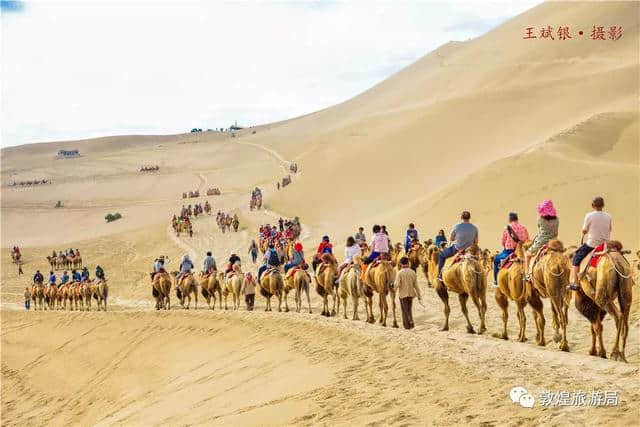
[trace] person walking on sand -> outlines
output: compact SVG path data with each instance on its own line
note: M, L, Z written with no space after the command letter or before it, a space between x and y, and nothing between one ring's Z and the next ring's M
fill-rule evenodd
M245 302L247 307L247 311L253 311L255 298L255 280L250 272L245 273L245 280L243 280L241 291L245 296Z
M590 254L596 248L610 240L612 225L612 217L607 213L603 211L604 205L604 199L599 196L592 199L592 205L593 211L586 215L583 223L582 234L586 236L586 240L575 253L572 260L571 282L567 289L576 291L580 289L579 282L579 270L582 260Z
M282 217L280 217L278 221L279 227L279 231L282 232L284 231L284 221Z
M22 267L22 261L18 261L18 275L20 275L24 274Z
M417 273L411 269L409 265L409 260L407 256L400 258L400 269L397 274L394 284L397 290L400 302L404 329L410 329L415 328L412 311L412 306L413 298L417 297L420 302L422 302L422 298L419 287L417 283Z
M252 240L252 242L250 246L248 251L250 254L251 255L253 264L256 264L258 253L258 249L255 240Z
M31 293L28 287L26 287L24 293L24 300L25 310L30 310L31 294Z

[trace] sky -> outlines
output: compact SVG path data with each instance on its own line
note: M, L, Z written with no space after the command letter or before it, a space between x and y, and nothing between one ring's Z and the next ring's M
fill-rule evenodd
M450 40L467 40L482 34L506 20L540 3L532 0L506 1L319 1L115 0L105 1L1 1L1 130L2 147L37 142L132 134L170 134L187 132L192 128L226 128L235 122L246 127L300 116L345 101L376 84Z

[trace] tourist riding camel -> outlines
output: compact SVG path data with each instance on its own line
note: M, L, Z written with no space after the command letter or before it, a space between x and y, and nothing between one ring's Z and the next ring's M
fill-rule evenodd
M471 246L478 243L478 228L470 222L471 215L469 211L464 211L461 215L462 222L459 223L454 226L450 236L451 246L447 247L439 254L438 275L438 280L442 282L442 267L444 266L446 259L464 251Z
M494 287L498 287L497 278L501 263L513 254L519 241L523 243L529 240L529 236L527 228L523 225L519 223L517 213L511 212L508 217L509 222L503 231L501 238L501 244L503 247L503 251L496 255L493 260L493 267Z
M583 223L582 234L586 237L586 241L578 248L573 257L572 262L572 271L570 283L568 287L571 290L576 291L580 289L579 283L579 271L582 260L594 252L598 247L601 252L604 248L604 244L610 240L612 228L612 217L607 213L603 211L604 205L604 199L599 196L592 199L592 205L593 211L586 215Z
M321 263L321 259L320 258L323 254L327 253L333 255L332 249L333 248L328 235L323 236L312 261L312 266L315 273L317 265Z
M241 263L241 260L239 256L234 253L232 253L228 261L228 263L225 270L225 276L233 271L233 265L237 263Z
M438 248L446 247L447 241L447 239L445 235L445 232L442 228L438 233L434 240L434 245Z
M358 244L366 243L366 237L364 233L364 228L359 226L358 231L355 235L354 238Z
M87 267L84 267L81 274L81 282L89 282L90 280L90 274Z
M362 253L361 249L355 238L350 235L347 239L345 249L345 260L340 265L338 269L338 278L342 275L343 270L348 266L352 264L355 256L361 257Z
M539 215L538 224L538 233L533 240L532 244L525 252L525 268L527 281L531 279L531 274L533 267L533 263L530 262L532 257L535 257L542 248L552 239L556 239L558 235L559 223L556 210L553 204L552 200L545 200L537 206L537 211ZM534 263L536 259L534 258Z
M415 229L415 225L412 223L410 223L406 232L405 241L404 248L405 246L405 252L408 253L412 245L412 243L419 240L418 233L417 229Z
M363 282L368 283L366 281L368 265L379 258L383 259L388 257L390 248L388 235L383 230L382 226L375 224L372 229L374 234L371 245L371 253L363 261L364 266L362 270L362 276Z
M291 268L304 265L304 256L303 247L300 242L296 242L294 246L294 250L290 262L284 265L284 270L286 274Z
M268 249L264 256L265 263L258 269L258 282L260 283L262 275L269 267L278 267L281 262L273 244L269 244Z
M176 284L178 285L183 277L189 274L191 274L191 270L195 267L190 259L188 254L184 254L181 260L180 267L180 271L176 278Z
M44 278L42 274L39 270L37 270L33 278L33 283L37 285L42 286L44 282Z
M211 251L206 252L206 256L203 261L203 274L207 275L212 273L216 271L216 264Z

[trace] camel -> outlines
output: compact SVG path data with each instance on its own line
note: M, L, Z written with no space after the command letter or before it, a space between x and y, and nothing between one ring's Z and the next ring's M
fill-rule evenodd
M442 249L434 244L430 244L427 248L425 252L425 256L427 265L427 279L429 287L433 287L438 281L438 267L439 255Z
M70 288L70 284L60 285L58 290L57 297L58 307L67 310L67 302L69 305L69 310L73 310L73 294Z
M55 310L57 301L57 294L58 290L57 285L53 284L50 284L46 287L45 292L45 302L46 304L45 309L51 310Z
M224 277L223 273L218 274L218 272L214 271L207 275L200 274L200 282L201 294L205 299L210 309L215 309L216 295L218 295L219 305L220 309L222 306L222 282Z
M448 291L457 292L462 312L467 322L467 332L472 334L476 333L469 319L466 303L470 296L478 310L480 321L480 326L478 332L480 335L486 331L485 320L487 307L486 302L486 292L487 282L486 273L482 268L480 259L481 255L480 250L476 245L471 245L463 255L458 254L448 259L442 271L442 277L443 281L437 280L435 288L444 305L445 322L442 329L444 331L449 330L449 317L450 309L448 301ZM456 258L460 258L456 263Z
M271 297L277 296L278 300L278 311L281 311L282 297L284 286L284 280L278 268L270 268L262 274L259 282L260 288L260 293L267 299L265 311L272 311L271 304Z
M310 304L309 285L311 283L311 279L307 271L299 267L293 267L286 275L284 279L284 286L283 293L284 291L285 312L289 312L288 301L288 296L289 292L294 291L294 298L296 305L296 312L299 313L302 307L302 292L305 292L307 296L309 313L312 313Z
M616 325L616 338L610 354L611 359L626 362L625 350L629 327L629 317L632 298L633 274L631 267L621 251L622 246L618 241L607 242L606 250L597 261L596 268L588 265L579 282L580 290L575 292L575 306L591 323L592 344L589 355L606 358L606 352L603 341L603 320L608 312L613 318ZM599 350L595 347L597 339ZM617 299L618 305L614 304Z
M323 310L321 314L328 317L336 315L336 296L334 290L335 284L338 274L338 267L335 258L329 254L323 254L321 258L322 263L318 265L315 276L317 293L323 298ZM330 312L328 300L329 296L331 296L333 304L332 310Z
M83 290L79 283L72 282L70 285L70 289L71 299L75 310L84 310L84 299Z
M355 256L352 265L344 269L339 279L338 298L338 314L340 311L340 298L343 303L343 318L347 320L347 301L350 295L353 303L353 313L352 320L359 320L358 311L359 299L362 295L362 286L360 278L361 274L361 260L359 256Z
M170 310L171 306L170 299L170 292L172 284L172 279L170 274L164 271L159 271L153 276L152 285L152 294L156 301L156 309L159 310L163 308L166 310Z
M86 312L91 310L92 292L90 285L87 283L80 283L82 284L78 284L78 286L80 290L81 296L84 297L84 304Z
M395 273L392 261L385 260L381 260L370 265L365 274L365 283L366 287L365 294L367 298L368 308L368 317L367 322L374 323L372 303L373 291L378 292L380 316L379 323L385 328L388 314L388 308L387 295L390 294L393 314L393 327L398 328L396 313L396 303L395 299L396 291L391 285L395 279Z
M570 265L569 260L564 254L565 250L562 243L555 239L548 242L546 253L542 254L532 268L531 280L527 284L527 301L532 307L537 330L536 341L539 346L546 346L544 334L545 320L543 312L543 304L541 298L549 298L553 315L554 341L560 343L559 348L563 351L569 351L569 347L566 332L568 321L568 306L572 295L566 289L569 282Z
M195 299L195 309L197 309L197 284L196 280L193 275L194 274L188 273L181 277L179 281L177 281L177 276L178 272L173 272L172 275L176 284L176 291L177 297L180 301L182 308L189 309L191 301L191 294L193 294ZM188 299L186 307L185 306L185 299Z
M395 268L398 264L398 262L403 255L404 257L405 253L402 243L399 243L399 242L389 248L389 256L392 262L392 264Z
M229 309L227 308L227 296L231 293L233 300L233 309L237 311L240 307L240 302L241 300L240 293L244 276L241 270L240 264L236 262L233 266L233 273L225 279L224 284L224 288L223 292L224 298L225 310Z
M106 279L102 279L97 282L92 283L89 287L91 291L92 296L97 302L97 310L100 311L100 310L107 311L107 307L108 287Z
M43 285L33 284L31 292L32 300L34 304L34 310L40 309L41 310L45 310L45 288Z
M46 256L46 258L47 260L50 265L51 270L56 270L57 260L55 256Z
M494 334L495 337L508 340L507 324L508 320L508 310L509 300L513 301L516 305L520 331L519 329L518 342L524 342L527 340L525 332L526 324L526 316L523 308L527 305L526 296L526 292L524 268L524 259L523 242L518 242L513 255L510 261L511 265L507 268L503 268L499 271L497 279L498 287L495 291L495 298L498 305L502 310L503 330L502 334Z

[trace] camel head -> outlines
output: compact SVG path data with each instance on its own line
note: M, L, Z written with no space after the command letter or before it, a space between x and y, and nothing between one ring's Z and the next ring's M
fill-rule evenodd
M547 244L548 248L552 251L563 253L566 251L561 241L557 239L551 239Z

